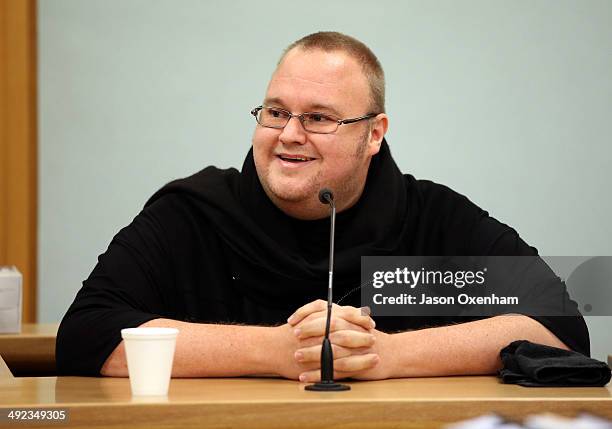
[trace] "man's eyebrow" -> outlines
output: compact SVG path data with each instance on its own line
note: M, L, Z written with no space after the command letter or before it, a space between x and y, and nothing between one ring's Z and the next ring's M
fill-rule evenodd
M317 103L309 105L309 111L313 112L323 111L331 113L335 115L336 116L341 118L342 116L337 110L330 106L324 104L320 104Z
M337 110L330 106L325 104L317 103L312 103L314 104L309 104L306 112L319 112L323 113L328 112L338 117L343 117ZM265 105L274 104L282 107L286 106L280 98L276 97L272 97L270 98L266 98L263 103Z
M271 97L273 98L268 98L264 99L263 103L264 107L265 105L274 104L282 106L284 106L284 104L281 99L276 97Z

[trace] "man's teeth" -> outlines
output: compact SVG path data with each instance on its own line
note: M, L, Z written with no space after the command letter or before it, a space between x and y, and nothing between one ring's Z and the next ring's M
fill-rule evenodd
M297 156L293 157L280 156L281 158L282 159L288 161L302 161L302 162L311 160L311 158L305 157L301 157Z

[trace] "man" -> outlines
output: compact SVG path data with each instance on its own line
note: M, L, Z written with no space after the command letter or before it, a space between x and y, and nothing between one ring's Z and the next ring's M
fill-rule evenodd
M318 381L320 348L325 322L325 302L317 298L326 297L329 226L329 208L318 200L319 189L333 189L337 206L335 296L348 305L334 306L331 332L334 354L335 378L378 379L396 377L493 373L500 368L499 350L518 338L589 354L588 331L577 310L574 317L531 317L509 314L489 318L415 317L372 319L361 307L355 288L359 283L361 255L537 255L535 250L524 243L513 229L496 221L464 197L443 186L404 175L397 169L384 139L389 123L384 106L384 74L374 54L361 42L336 32L312 33L288 47L272 76L262 105L252 110L257 122L251 146L241 172L210 167L189 178L173 182L156 193L130 225L118 233L83 286L61 324L56 347L59 373L119 376L128 375L120 328L139 326L165 326L179 328L173 377L235 376L273 374L306 382Z

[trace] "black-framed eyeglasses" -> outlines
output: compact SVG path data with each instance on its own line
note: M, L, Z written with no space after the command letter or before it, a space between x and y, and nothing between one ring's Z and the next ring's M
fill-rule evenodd
M288 124L290 119L294 117L299 119L305 131L312 133L325 134L334 133L340 125L353 123L372 118L378 115L374 113L370 113L360 117L345 119L341 119L329 114L314 112L310 112L298 114L294 114L286 110L274 107L259 106L251 110L251 114L255 117L257 123L265 127L278 129L282 129Z

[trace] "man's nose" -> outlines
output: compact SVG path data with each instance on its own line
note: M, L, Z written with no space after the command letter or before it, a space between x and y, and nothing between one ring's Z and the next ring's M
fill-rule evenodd
M306 141L306 133L299 118L297 117L291 117L287 124L282 131L279 138L283 143L291 143L304 144Z

